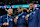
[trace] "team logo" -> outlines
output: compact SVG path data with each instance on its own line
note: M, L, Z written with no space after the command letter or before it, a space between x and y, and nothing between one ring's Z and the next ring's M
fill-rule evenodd
M26 17L24 16L23 14L22 18Z
M9 20L12 21L12 19Z
M34 15L36 12L33 12Z

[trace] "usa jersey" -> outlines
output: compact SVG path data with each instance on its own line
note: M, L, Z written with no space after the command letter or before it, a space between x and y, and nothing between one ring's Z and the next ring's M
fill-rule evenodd
M29 15L29 21L28 19L29 23L28 21L28 27L38 27L38 9L34 9L34 11L32 11Z
M3 15L2 17L3 19L3 23L8 22L6 23L8 23L10 24L6 26L8 27L14 27L14 18L11 16L10 18L9 15L7 20L7 15ZM8 20L9 22L6 21Z
M27 14L28 13L24 13L20 16L19 17L17 21L17 27L27 27L27 25L28 27L27 22L25 18Z
M40 27L40 10L39 8L38 17L38 27Z

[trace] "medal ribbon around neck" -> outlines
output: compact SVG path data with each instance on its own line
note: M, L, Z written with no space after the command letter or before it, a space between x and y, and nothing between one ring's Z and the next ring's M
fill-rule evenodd
M7 15L7 23L9 23L8 14Z

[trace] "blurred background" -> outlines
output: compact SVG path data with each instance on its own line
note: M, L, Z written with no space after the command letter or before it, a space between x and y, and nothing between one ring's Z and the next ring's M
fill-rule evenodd
M29 4L31 2L38 4L40 4L40 0L0 0L0 4L5 5L9 5L7 4L14 5L25 4Z

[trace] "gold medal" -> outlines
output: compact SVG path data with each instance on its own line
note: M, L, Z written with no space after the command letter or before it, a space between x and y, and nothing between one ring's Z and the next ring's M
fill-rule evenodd
M9 25L9 23L6 24Z

